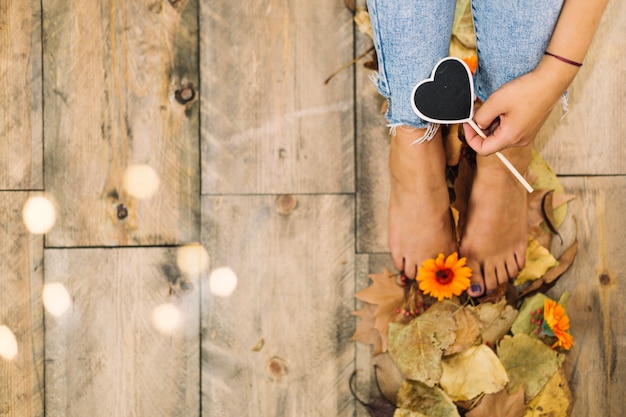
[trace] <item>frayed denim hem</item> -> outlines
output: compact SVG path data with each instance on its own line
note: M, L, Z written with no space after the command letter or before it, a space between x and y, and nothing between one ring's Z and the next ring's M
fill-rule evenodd
M427 142L433 139L437 132L440 126L439 124L430 123L426 126L426 130L422 136L415 139L411 141L411 146L422 143ZM405 130L420 130L424 128L420 127L412 127L408 126L404 123L391 123L387 125L390 129L390 135L395 136L398 128Z

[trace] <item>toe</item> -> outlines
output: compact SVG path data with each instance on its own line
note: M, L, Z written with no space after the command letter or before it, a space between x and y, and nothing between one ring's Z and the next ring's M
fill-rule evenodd
M467 265L472 269L472 275L470 279L470 286L467 291L468 295L473 297L477 297L483 294L484 290L484 280L481 269L480 265L476 262L468 260Z
M506 270L508 275L508 279L512 281L516 279L516 278L519 273L519 267L517 263L517 260L515 255L510 256L506 261Z
M414 260L405 258L404 261L404 266L403 271L405 276L410 279L415 279L417 275L418 266L416 262Z
M497 266L489 262L484 264L483 273L484 278L485 286L487 293L491 292L497 288L498 284L498 271Z

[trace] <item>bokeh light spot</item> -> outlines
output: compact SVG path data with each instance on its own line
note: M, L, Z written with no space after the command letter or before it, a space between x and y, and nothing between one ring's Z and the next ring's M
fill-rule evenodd
M179 247L177 253L177 264L180 270L189 275L201 275L208 267L210 262L210 258L205 248L200 243L192 243Z
M142 164L128 166L125 172L123 181L125 190L132 196L141 199L149 199L157 192L160 185L160 178L156 171L148 165Z
M233 293L237 286L237 277L234 271L228 267L220 267L212 271L209 277L209 287L212 294L222 297L229 297Z
M23 207L22 214L23 220L28 230L34 234L45 234L54 226L56 219L56 211L53 203L47 198L43 196L35 196L28 199Z
M13 359L17 355L18 351L18 347L17 342L15 336L11 330L7 327L3 325L0 325L0 356L1 356L9 360Z
M179 326L182 320L181 314L178 308L174 305L170 303L166 303L158 306L153 310L152 319L153 324L157 330L163 333L171 333Z
M46 284L43 289L43 302L44 306L48 312L57 317L61 316L68 310L71 305L71 298L65 287L59 283L52 283L50 284Z

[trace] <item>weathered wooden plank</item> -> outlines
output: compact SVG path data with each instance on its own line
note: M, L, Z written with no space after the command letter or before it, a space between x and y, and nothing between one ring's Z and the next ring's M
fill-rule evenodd
M47 246L78 246L170 244L198 240L199 208L198 104L195 91L198 85L197 50L197 0L129 2L114 0L108 2L44 0L43 5L44 60L45 136L45 163L46 187L57 199L60 211L58 225L46 238ZM130 165L142 165L148 174L137 178L138 190L134 191L124 186L124 174ZM136 197L149 191L156 183L158 188L151 198ZM149 177L152 172L159 180L160 186Z
M569 357L570 381L575 397L573 417L595 416L617 417L623 415L623 407L626 402L626 392L623 387L626 376L626 326L622 318L626 315L626 294L623 287L625 278L626 262L623 243L626 239L626 226L623 213L626 200L626 176L611 177L589 177L563 178L562 181L568 192L578 195L579 199L569 204L578 228L579 249L574 265L558 282L554 290L556 295L569 290L569 311L575 344Z
M357 174L358 181L357 192L357 252L365 253L388 252L387 239L387 225L389 186L388 158L390 137L386 121L381 111L384 100L370 79L373 72L363 67L362 63L358 63L356 69L356 90ZM372 44L371 39L362 34L358 34L357 51L367 50Z
M0 109L0 181L0 189L25 190L41 189L43 185L43 169L42 107L41 9L40 1L0 1L0 102L3 103Z
M9 417L16 416L43 416L44 385L43 376L43 319L41 299L41 293L43 281L43 237L30 235L21 221L21 210L27 198L27 193L9 193L5 192L0 195L0 216L3 220L0 229L0 325L5 326L13 333L17 342L17 355L11 359L0 357L0 415ZM6 346L5 341L0 339L0 344Z
M62 284L72 299L70 308L59 317L46 312L45 319L46 336L45 345L46 416L190 416L199 415L199 284L196 279L182 274L176 264L175 249L149 248L126 248L122 249L52 249L45 252L45 285ZM172 304L182 316L180 324L169 333L160 332L153 324L153 314L156 308L165 304Z
M204 197L202 238L212 258L212 267L230 267L238 278L238 285L231 297L223 298L213 295L204 285L202 297L202 400L204 416L346 416L354 414L354 404L348 389L348 380L354 368L354 346L349 340L354 330L354 319L349 316L354 307L354 204L352 196L338 195L312 196L234 196Z
M352 59L353 49L352 23L350 14L341 1L327 0L313 2L306 0L279 1L265 0L246 3L245 7L230 0L200 0L202 29L201 33L202 109L202 194L259 193L326 193L351 192L354 188L354 154L353 79L351 71L343 71L326 86L324 81L334 70Z
M609 4L591 48L580 72L569 91L569 112L561 122L560 119L563 114L560 108L556 108L535 143L558 174L626 174L626 143L623 139L623 133L626 129L626 119L623 114L623 105L626 100L626 40L623 35L626 31L626 3L618 1L614 1Z

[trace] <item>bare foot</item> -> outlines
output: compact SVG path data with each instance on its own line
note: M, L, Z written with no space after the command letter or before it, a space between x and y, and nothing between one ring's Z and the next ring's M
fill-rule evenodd
M389 162L391 178L391 191L389 205L388 241L395 267L409 278L415 278L418 268L424 260L435 257L440 253L449 254L458 250L450 213L450 203L445 177L445 157L440 129L431 141L411 146L412 142L423 135L424 130L399 127L391 140Z
M467 216L462 235L459 250L461 255L468 258L468 264L472 269L471 285L468 294L474 297L495 290L497 286L503 284L516 277L518 273L524 266L528 235L527 224L527 192L495 155L485 157L477 156L477 169L467 207ZM531 150L528 146L521 148L512 148L502 152L522 174L526 172L531 159Z

